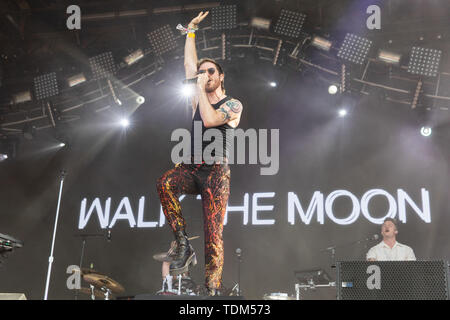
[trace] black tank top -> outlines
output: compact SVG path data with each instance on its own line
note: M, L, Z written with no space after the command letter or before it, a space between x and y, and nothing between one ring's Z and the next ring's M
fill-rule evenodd
M214 142L215 138L213 134L211 140L212 141L204 141L204 137L206 132L210 129L216 129L220 131L222 138L223 146L223 150L218 150L216 149L211 152L212 157L218 157L222 159L225 157L229 159L229 154L231 146L232 139L234 138L234 128L227 124L224 124L219 126L208 128L205 127L202 120L199 109L199 105L197 105L196 111L193 118L191 129L191 156L200 155L201 151L201 159L204 160L203 157L204 151L207 146ZM202 138L198 137L197 139L202 139L201 150L196 150L194 143L194 125L195 121L200 121L202 129ZM228 101L233 97L227 96L215 104L212 104L212 107L216 110L223 104Z

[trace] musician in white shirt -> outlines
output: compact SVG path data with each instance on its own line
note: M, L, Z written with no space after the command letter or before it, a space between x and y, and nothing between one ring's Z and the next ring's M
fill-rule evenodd
M396 241L396 236L398 233L396 220L391 218L386 218L384 222L381 227L381 234L383 237L383 241L377 245L371 248L367 253L366 257L367 261L415 261L416 259L413 251L410 247L400 243Z

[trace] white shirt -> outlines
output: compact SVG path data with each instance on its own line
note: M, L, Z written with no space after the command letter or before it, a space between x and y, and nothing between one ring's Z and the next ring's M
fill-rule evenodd
M412 249L408 246L396 242L391 249L384 241L382 241L373 247L367 252L366 259L374 259L377 261L415 261L416 258Z

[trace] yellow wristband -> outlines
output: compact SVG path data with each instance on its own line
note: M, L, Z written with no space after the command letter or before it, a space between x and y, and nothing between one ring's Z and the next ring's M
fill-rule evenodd
M187 34L187 37L190 38L195 38L195 33L192 32L191 34L191 32Z

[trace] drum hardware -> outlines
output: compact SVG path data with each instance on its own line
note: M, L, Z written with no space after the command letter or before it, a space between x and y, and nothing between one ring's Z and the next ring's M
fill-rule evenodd
M274 293L264 294L263 299L264 300L295 300L295 298L286 293L276 292L278 293Z
M163 282L162 289L155 294L160 295L197 295L196 291L197 287L194 281L189 277L185 275L177 275L177 281L173 282L173 276L167 275Z
M296 271L294 272L295 276L299 282L295 284L296 300L301 300L301 290L306 290L311 289L313 290L317 288L326 287L335 287L336 283L331 281L330 277L324 270L320 269L314 269L316 270Z
M124 290L123 286L116 281L92 269L82 268L81 271L84 282L85 281L89 284L89 288L81 288L78 292L91 295L91 299L95 301L95 298L104 298L104 300L109 300L114 294L118 294L123 292Z
M176 248L176 243L177 242L173 241L170 248L167 252L163 252L159 253L153 255L153 259L160 262L172 262L172 254L175 252ZM200 238L200 236L195 236L188 238L188 241L191 241Z
M84 275L83 270L89 270L89 269L81 267L83 266L83 261L87 238L104 237L105 237L105 234L101 233L88 234L86 233L80 233L78 234L74 234L74 237L80 237L82 240L80 263L79 265ZM110 230L108 228L108 230L106 234L107 239L109 237L108 241L110 241ZM77 300L78 296L78 290L76 290L75 293L75 300ZM93 267L91 263L91 265L91 270ZM90 272L88 273L92 273L94 272Z

